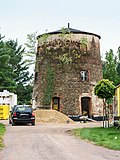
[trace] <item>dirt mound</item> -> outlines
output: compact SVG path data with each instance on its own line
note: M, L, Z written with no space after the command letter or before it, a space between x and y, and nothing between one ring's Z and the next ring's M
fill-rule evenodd
M45 123L75 123L75 122L65 115L60 112L59 112L55 110L44 110L38 109L34 111L36 118L36 124Z

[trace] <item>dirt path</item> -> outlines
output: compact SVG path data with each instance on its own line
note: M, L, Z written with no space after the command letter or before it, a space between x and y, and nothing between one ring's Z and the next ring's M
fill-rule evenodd
M96 146L89 142L82 141L75 137L68 134L67 131L73 128L83 127L87 127L87 126L91 127L96 125L97 126L101 124L95 123L78 123L76 124L42 124L34 126L13 126L6 124L7 130L4 140L5 140L5 147L0 153L0 160L120 160L120 151L115 151ZM6 120L5 123L9 123Z

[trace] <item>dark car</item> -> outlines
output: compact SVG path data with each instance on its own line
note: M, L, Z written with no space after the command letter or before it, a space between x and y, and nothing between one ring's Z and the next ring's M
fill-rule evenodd
M32 108L30 106L26 105L15 105L12 109L12 111L10 113L9 120L9 124L16 125L14 124L21 123L32 123L30 124L35 125L35 114L33 112Z

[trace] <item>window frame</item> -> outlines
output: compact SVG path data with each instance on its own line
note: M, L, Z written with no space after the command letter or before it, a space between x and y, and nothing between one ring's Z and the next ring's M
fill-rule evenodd
M80 70L80 80L83 82L89 82L90 78L90 71L88 70L82 69L84 70ZM82 72L84 72L84 75L82 75Z

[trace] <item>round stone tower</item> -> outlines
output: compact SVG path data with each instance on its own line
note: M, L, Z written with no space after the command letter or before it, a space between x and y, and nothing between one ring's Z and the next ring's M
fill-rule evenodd
M37 37L38 41L36 60L35 75L34 84L33 97L35 101L35 105L40 108L49 109L55 109L67 115L88 115L88 116L101 114L102 110L102 102L94 94L94 88L97 82L102 79L102 66L100 54L100 36L96 34L91 33L70 28L69 29L69 25L68 28L63 28L59 30L41 35Z

